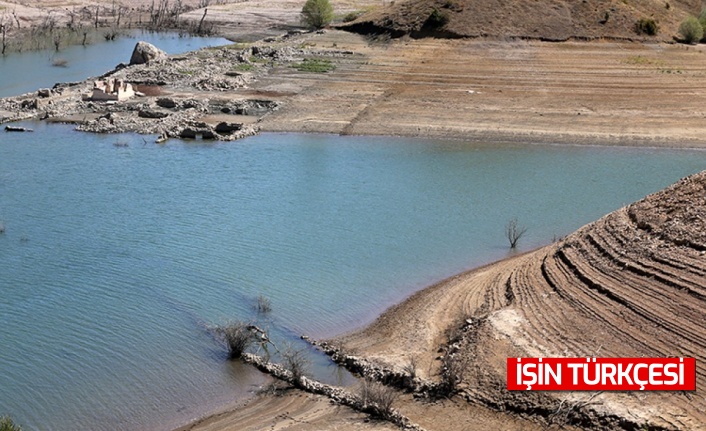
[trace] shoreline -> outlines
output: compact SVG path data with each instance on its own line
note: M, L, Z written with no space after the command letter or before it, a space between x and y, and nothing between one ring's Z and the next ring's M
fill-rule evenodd
M640 88L657 79L678 92L684 81L700 79L701 69L696 63L706 48L694 47L694 52L677 45L658 44L654 47L635 43L498 41L483 39L459 40L394 40L378 46L362 36L330 29L324 33L289 33L251 44L238 44L189 52L155 64L117 68L100 76L123 79L157 93L111 106L86 100L93 78L77 83L56 84L47 97L31 93L0 99L0 123L34 119L76 123L79 130L101 133L132 132L161 135L165 138L194 136L185 127L216 140L233 140L260 132L284 132L371 136L387 136L523 144L610 146L706 149L698 96L687 99L679 109L689 115L674 115L668 110L683 99L679 93L644 107ZM605 74L583 74L573 65L564 65L558 55L567 59L573 56L591 56L604 62ZM675 61L694 63L678 69L680 77L664 73L663 68L644 59L654 51L669 52ZM312 58L331 63L335 69L324 73L299 72L296 68L303 60ZM468 51L471 57L484 57L483 71L475 72L475 65L464 64L459 51ZM621 75L620 90L597 95L598 87L616 79L615 74ZM455 56L446 70L437 70L429 57ZM243 133L218 133L215 128L220 122L241 128ZM574 79L592 91L574 96ZM546 74L560 75L556 83L546 83ZM207 61L209 71L197 66ZM514 57L529 59L518 63Z

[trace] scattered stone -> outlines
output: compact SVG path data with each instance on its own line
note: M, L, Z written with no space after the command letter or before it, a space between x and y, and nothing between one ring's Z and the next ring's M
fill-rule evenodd
M140 118L159 119L165 118L169 116L170 114L165 112L150 110L141 110L137 113Z
M150 62L163 60L167 58L167 54L155 46L147 42L139 41L136 45L131 56L129 65L145 64Z

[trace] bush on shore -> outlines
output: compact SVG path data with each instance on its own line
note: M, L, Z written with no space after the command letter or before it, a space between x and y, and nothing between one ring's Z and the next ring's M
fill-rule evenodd
M691 44L695 44L699 42L703 37L704 33L704 29L699 21L696 17L691 16L684 20L681 24L679 28L679 33L683 38L685 42Z
M304 25L310 28L320 29L326 26L333 20L334 16L333 8L329 0L307 0L301 11L301 18Z

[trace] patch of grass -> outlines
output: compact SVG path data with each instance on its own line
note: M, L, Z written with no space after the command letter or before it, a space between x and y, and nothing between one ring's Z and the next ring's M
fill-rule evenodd
M255 70L255 66L253 64L245 63L240 63L232 67L232 71L239 72L251 72L251 71Z
M249 57L249 61L253 63L267 63L269 60L265 58L253 55Z
M335 70L336 66L334 63L327 59L322 59L313 58L309 59L304 59L301 63L297 63L291 66L301 72L324 73L329 72Z
M657 66L663 66L665 61L653 59L639 55L635 56L630 56L624 60L624 63L632 65Z
M194 72L193 70L182 69L178 69L177 71L178 73L184 75L191 76L195 73Z

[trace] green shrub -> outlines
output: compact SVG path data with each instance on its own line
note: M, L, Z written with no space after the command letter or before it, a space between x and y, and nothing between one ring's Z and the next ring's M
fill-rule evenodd
M302 23L308 27L313 28L322 28L329 24L334 18L333 8L329 0L307 0L301 11L301 15Z
M0 431L22 431L22 429L19 425L15 424L13 420L8 416L3 416L1 417L0 418Z
M635 24L635 32L638 34L643 34L653 36L657 34L659 30L659 26L655 20L651 18L640 18Z
M703 37L704 31L699 21L696 17L690 16L680 24L679 31L685 42L690 44L694 44L700 41Z
M448 23L449 17L447 12L442 12L435 8L434 8L425 22L425 26L433 28L438 28L442 27Z

